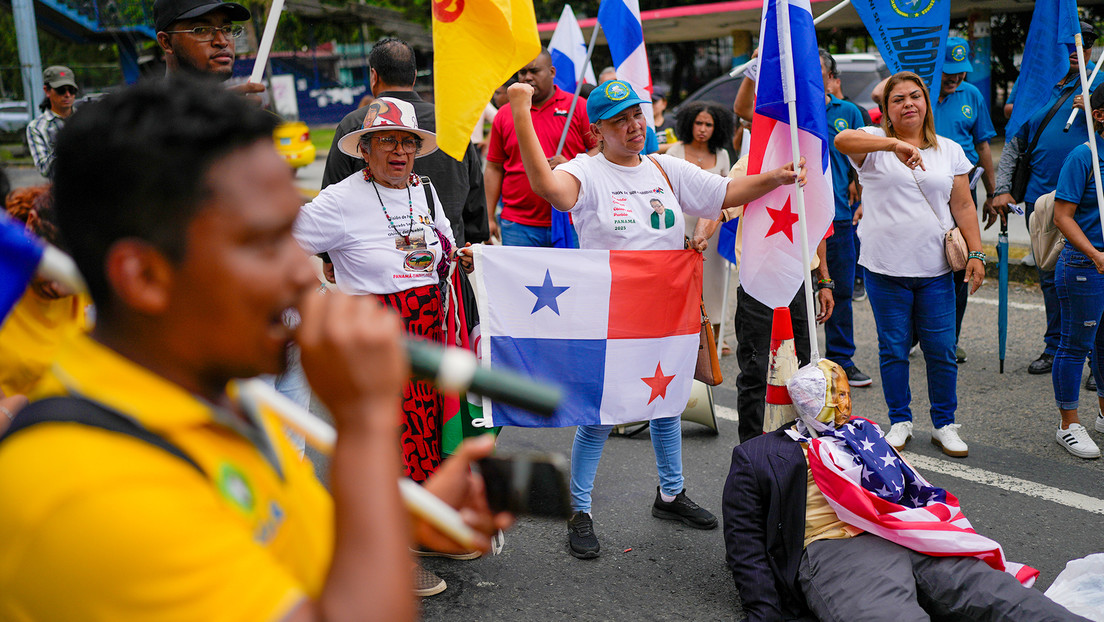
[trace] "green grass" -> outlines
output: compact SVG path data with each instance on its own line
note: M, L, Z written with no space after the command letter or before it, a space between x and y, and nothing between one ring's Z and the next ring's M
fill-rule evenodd
M316 147L317 157L323 158L328 154L335 135L335 127L330 127L319 126L310 128L310 135L312 144Z

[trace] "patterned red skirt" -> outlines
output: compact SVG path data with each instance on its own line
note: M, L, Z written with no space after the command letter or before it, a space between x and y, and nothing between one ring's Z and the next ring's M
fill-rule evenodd
M441 459L442 398L435 386L429 381L413 379L404 387L401 444L406 476L417 482L423 482L439 467ZM440 343L444 343L444 334L441 324L442 306L438 285L427 285L391 294L376 295L382 303L398 312L403 321L406 333Z

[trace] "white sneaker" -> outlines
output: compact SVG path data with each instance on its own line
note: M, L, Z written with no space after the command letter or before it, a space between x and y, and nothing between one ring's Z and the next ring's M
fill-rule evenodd
M958 430L961 424L949 424L939 428L934 429L932 433L931 442L941 448L944 454L954 457L966 457L968 454L968 445L959 437Z
M1095 430L1099 432L1104 433L1104 414L1098 410L1098 415L1094 423Z
M1027 266L1036 266L1035 257L1034 259L1033 254L1030 250L1021 260L1021 264Z
M1081 424L1075 423L1070 425L1068 429L1058 428L1056 435L1056 440L1060 444L1073 455L1080 458L1089 459L1099 458L1101 454L1100 450L1090 437L1087 430Z
M912 437L913 424L910 420L891 424L890 431L885 435L885 439L891 446L900 451Z

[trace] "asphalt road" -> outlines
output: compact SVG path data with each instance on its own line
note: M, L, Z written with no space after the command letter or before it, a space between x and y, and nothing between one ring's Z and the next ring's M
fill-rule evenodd
M945 457L931 444L923 357L912 357L912 390L916 430L907 450L913 463L933 482L958 496L966 515L979 532L1000 541L1009 559L1034 566L1042 572L1036 588L1046 589L1069 560L1104 550L1104 460L1086 461L1071 456L1054 441L1058 420L1049 376L1029 376L1026 365L1042 350L1041 336L1045 322L1038 290L1012 285L1006 373L997 374L996 285L988 282L976 295L965 316L962 343L970 359L960 366L958 420L971 455L963 460ZM647 431L633 438L610 436L598 474L594 496L594 517L603 552L597 560L576 560L566 552L566 525L559 521L521 518L507 536L502 554L472 561L429 559L425 564L448 582L447 591L422 601L426 620L742 620L740 599L725 564L722 531L698 531L650 516L657 480ZM684 468L690 497L717 513L733 446L738 442L736 421L719 418L719 435L714 436L702 425L684 422ZM874 386L854 391L855 413L888 424L877 364L876 335L868 302L856 303L856 363L875 378ZM501 435L500 451L535 450L569 453L574 429L508 429ZM726 380L713 394L722 416L734 417L736 362L733 356L722 359ZM1092 395L1082 392L1084 411L1095 417ZM1093 431L1093 438L1104 446L1104 435Z

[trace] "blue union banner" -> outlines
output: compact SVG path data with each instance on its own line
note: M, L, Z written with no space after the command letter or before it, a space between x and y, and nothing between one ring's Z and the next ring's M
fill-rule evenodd
M891 72L912 71L920 75L930 88L939 83L949 23L950 0L851 0L853 5L879 49Z

